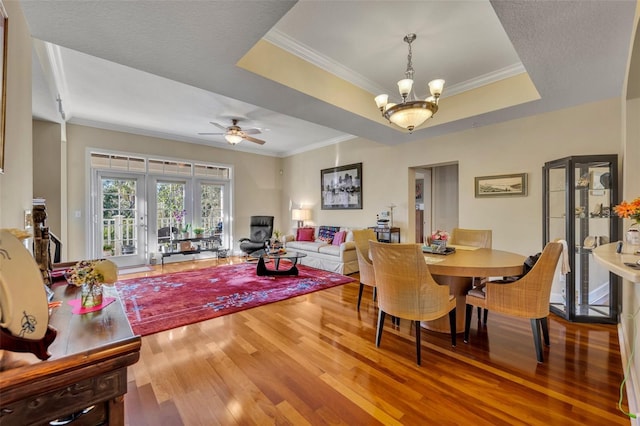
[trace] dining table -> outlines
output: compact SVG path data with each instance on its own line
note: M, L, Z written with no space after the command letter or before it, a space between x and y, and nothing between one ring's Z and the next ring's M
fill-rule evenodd
M460 333L464 331L466 301L466 294L471 289L474 278L519 276L523 274L524 264L526 256L506 251L487 248L457 245L448 245L447 247L456 249L451 254L424 253L424 258L435 281L442 285L450 286L450 293L456 298L456 332ZM448 316L432 321L427 321L420 323L424 328L434 331L449 333L450 329Z

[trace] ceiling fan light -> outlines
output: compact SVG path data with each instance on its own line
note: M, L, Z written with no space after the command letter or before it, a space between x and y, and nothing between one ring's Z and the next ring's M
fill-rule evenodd
M243 138L239 135L235 134L227 134L224 136L228 143L235 145L242 141Z
M436 97L439 97L442 93L445 82L445 80L441 79L435 79L428 83L429 89L432 95Z

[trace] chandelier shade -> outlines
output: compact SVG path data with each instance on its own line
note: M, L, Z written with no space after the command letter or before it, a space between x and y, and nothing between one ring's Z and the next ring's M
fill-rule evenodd
M405 78L398 81L398 89L403 101L398 104L389 101L389 96L386 94L382 94L375 97L375 102L383 117L395 125L411 132L433 116L438 110L438 101L444 88L445 80L441 79L437 79L433 80L428 83L429 91L432 95L423 100L416 99L415 94L411 100L410 96L413 89L414 80L413 79L414 71L412 67L412 54L411 43L418 37L412 33L404 37L404 40L408 45L409 52L407 66L405 73Z

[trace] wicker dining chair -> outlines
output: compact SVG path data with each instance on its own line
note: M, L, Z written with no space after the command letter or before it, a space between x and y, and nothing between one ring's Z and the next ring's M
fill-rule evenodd
M483 248L492 248L492 230L452 228L451 237L448 244L455 245L459 245ZM487 281L489 277L472 277L472 287L478 288L484 285ZM488 311L484 309L484 323L486 324L487 321ZM481 308L478 308L478 316L480 319Z
M470 290L466 297L466 314L465 321L464 342L468 343L473 306L512 316L530 319L536 353L538 362L543 362L543 351L540 333L541 328L545 345L550 346L548 320L551 288L556 270L563 248L562 243L550 242L545 247L539 259L531 270L524 276L516 281L505 283L495 283L489 280L483 288Z
M449 294L449 287L445 285L439 285L433 278L430 273L420 246L416 244L394 244L369 241L377 287L379 311L376 338L376 347L380 346L385 316L386 314L410 320L415 324L417 365L421 365L421 321L431 321L449 314L452 346L456 347L456 302L454 296Z
M369 241L371 240L376 241L376 233L371 229L364 229L360 230L354 230L352 231L355 244L359 268L360 283L357 304L357 309L359 312L363 291L365 286L369 286L373 288L373 300L376 301L376 286L375 275L373 267L373 263L370 257L369 246Z

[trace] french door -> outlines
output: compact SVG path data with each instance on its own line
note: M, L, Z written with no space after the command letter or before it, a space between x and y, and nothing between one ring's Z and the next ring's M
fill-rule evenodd
M144 264L147 256L146 235L146 204L144 176L132 174L97 171L96 176L94 207L93 240L93 258L108 258L116 263L120 267Z

